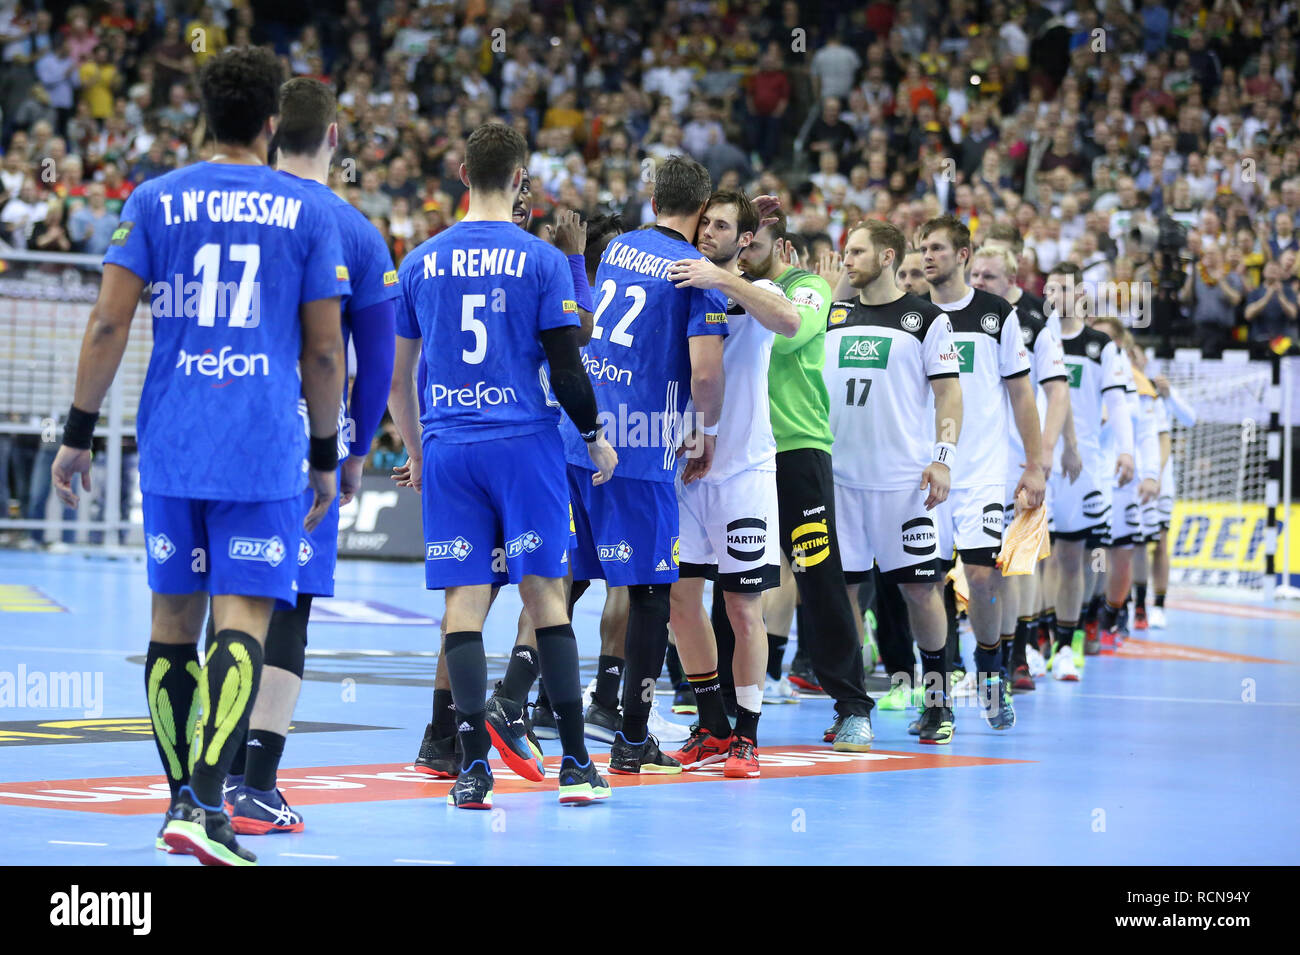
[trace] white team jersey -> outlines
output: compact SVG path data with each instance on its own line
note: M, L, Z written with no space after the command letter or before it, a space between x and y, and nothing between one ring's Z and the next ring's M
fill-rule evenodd
M774 334L730 300L727 309L728 334L723 347L723 363L725 390L712 467L701 480L705 483L720 484L738 473L749 470L775 470L776 445L771 425L768 386L768 371ZM753 286L785 295L776 283L766 279L754 281ZM693 400L687 407L694 412Z
M1084 326L1074 336L1062 339L1074 423L1080 456L1088 463L1101 458L1102 393L1113 388L1127 389L1128 364L1117 347L1103 332ZM1058 449L1063 447L1063 436L1058 443Z
M1057 338L1043 322L1030 317L1018 315L1024 344L1030 356L1031 376L1035 384L1035 397L1040 425L1045 421L1047 402L1046 394L1042 386L1045 382L1068 379L1062 346ZM1009 425L1009 451L1008 462L1009 476L1014 475L1024 461L1023 442L1015 422L1008 394L1005 399Z
M944 312L921 297L906 293L892 303L872 307L857 300L834 302L829 312L823 373L830 396L830 424L834 439L832 459L836 486L882 490L916 489L925 468L931 463L935 439L930 380L959 377L959 362L952 338L951 324ZM958 459L966 444L964 438L959 442Z
M1013 426L1002 380L1029 373L1030 363L1015 308L1003 298L973 287L961 300L949 303L933 303L948 313L952 324L954 345L959 354L963 403L963 423L956 463L952 475L952 487L1004 486L1008 468L1006 435Z

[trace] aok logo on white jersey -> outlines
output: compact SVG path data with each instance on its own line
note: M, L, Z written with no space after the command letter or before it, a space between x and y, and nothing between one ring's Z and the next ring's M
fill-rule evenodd
M887 368L892 341L889 337L872 335L854 336L845 335L841 340L839 358L839 367Z

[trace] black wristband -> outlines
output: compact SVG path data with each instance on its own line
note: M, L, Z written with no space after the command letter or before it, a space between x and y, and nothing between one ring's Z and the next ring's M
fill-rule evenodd
M309 463L311 468L321 471L333 471L337 469L339 457L337 441L339 437L337 433L327 437L310 437Z
M65 424L62 444L75 449L86 450L92 448L93 430L99 416L98 412L90 412L84 411L72 405L69 410Z
M587 432L581 432L580 435L586 443L590 444L596 442L601 436L603 429L599 426L592 430Z

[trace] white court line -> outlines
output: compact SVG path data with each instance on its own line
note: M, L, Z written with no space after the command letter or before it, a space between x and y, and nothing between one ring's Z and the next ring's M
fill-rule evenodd
M1145 696L1134 696L1099 694L1073 694L1077 698L1108 699L1115 700L1161 702L1205 704L1223 704L1257 706L1290 707L1300 707L1300 702L1255 702L1247 704L1239 699L1212 699Z
M66 841L64 840L48 840L49 844L79 846L106 847L108 843L96 842Z
M282 857L288 857L312 859L336 860L340 857L336 855L326 855L288 852L282 852L278 854Z
M15 651L90 654L121 656L136 653L143 649L147 650L147 646L138 646L129 648L115 649L71 647L27 646L0 645L0 650Z
M434 865L455 865L454 861L448 860L435 860L417 859L397 858L392 861L399 863L425 864Z

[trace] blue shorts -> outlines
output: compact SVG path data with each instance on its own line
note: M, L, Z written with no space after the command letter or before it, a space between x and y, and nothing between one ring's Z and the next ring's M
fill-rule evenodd
M334 575L337 559L340 499L337 493L331 506L315 529L302 537L298 553L298 588L300 594L322 597L334 597ZM306 516L314 501L314 493L309 487L302 499L302 516ZM338 478L341 486L341 469Z
M592 471L568 465L569 493L573 502L576 542L572 558L574 580L602 578L611 586L647 584L668 584L677 581L679 572L678 502L674 483L614 477L603 485L592 486Z
M213 595L227 594L277 598L287 609L297 605L299 561L295 560L303 538L303 511L300 497L260 502L231 502L171 497L147 493L142 494L147 553L147 579L152 592L164 594L186 594L204 590Z
M571 520L562 444L558 430L551 428L536 433L469 444L451 443L430 438L424 442L422 503L426 557L426 586L431 589L484 584L518 583L526 574L552 578L564 577L567 571Z

